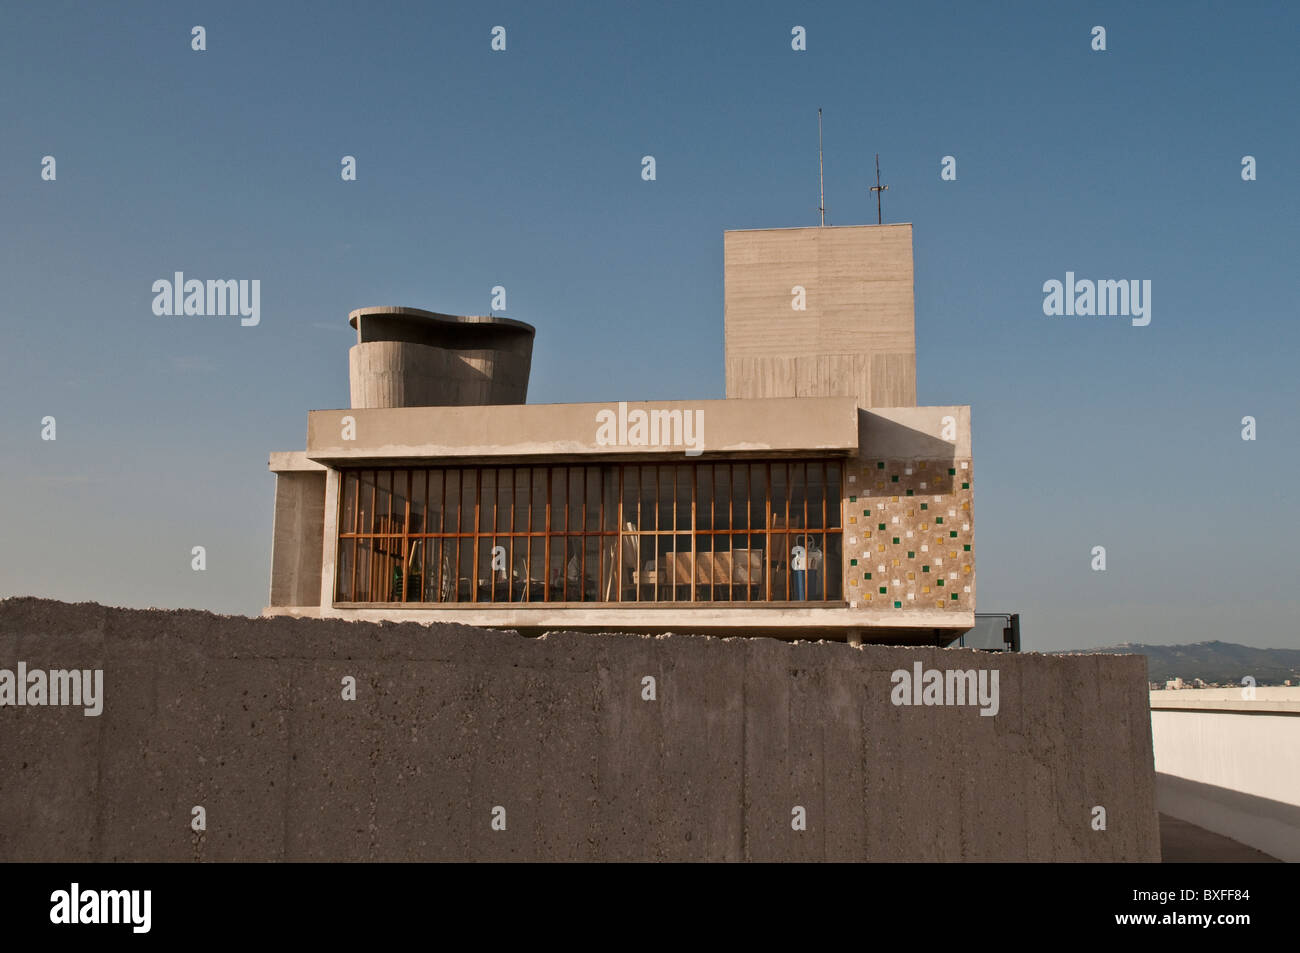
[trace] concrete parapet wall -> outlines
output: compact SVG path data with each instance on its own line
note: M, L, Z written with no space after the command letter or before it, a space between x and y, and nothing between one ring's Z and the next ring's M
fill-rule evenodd
M1158 802L1162 812L1233 839L1287 862L1300 862L1300 688L1271 686L1242 689L1151 691L1150 700Z
M454 625L379 624L116 609L24 598L0 601L0 669L103 669L103 712L95 718L74 707L0 707L0 861L63 860L1158 860L1159 848L1144 658L1137 656L1041 656L750 639L557 633L539 639ZM998 672L997 715L983 717L978 706L894 705L891 672L925 667ZM206 810L206 831L190 830L195 805ZM341 697L346 676L356 679L356 701ZM494 808L505 808L505 830L492 829ZM1094 830L1095 806L1105 807L1106 829ZM792 829L797 807L806 814L806 830Z

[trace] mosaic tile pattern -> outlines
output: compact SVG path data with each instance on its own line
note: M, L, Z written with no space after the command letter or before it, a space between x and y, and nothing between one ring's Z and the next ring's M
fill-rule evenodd
M975 582L973 540L973 472L971 459L926 460L868 459L850 462L845 473L856 477L849 485L855 494L845 502L847 518L862 526L855 546L846 546L845 589L858 609L902 612L919 609L970 612L975 609Z

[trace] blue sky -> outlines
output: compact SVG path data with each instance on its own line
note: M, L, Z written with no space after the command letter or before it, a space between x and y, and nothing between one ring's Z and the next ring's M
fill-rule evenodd
M381 303L483 314L494 284L508 288L508 314L538 327L530 401L722 397L722 230L817 223L816 108L824 108L828 222L874 223L872 154L882 155L886 221L914 222L919 403L972 405L979 610L1021 610L1027 648L1222 640L1295 647L1300 385L1296 316L1300 190L1287 163L1298 154L1300 6L1281 4L1032 4L515 4L169 3L8 5L0 32L0 272L4 293L0 431L0 592L136 606L189 606L255 614L266 602L274 477L265 470L268 450L302 448L307 409L347 406L348 310ZM174 273L261 279L261 323L153 315L151 284ZM1044 316L1042 284L1071 270L1080 277L1151 279L1152 322ZM358 181L340 180L342 155L357 156ZM208 571L190 570L191 546L207 547ZM941 156L957 157L957 181L940 181ZM1107 547L1107 572L1090 570L1092 546ZM1241 180L1241 156L1256 156L1258 181ZM192 25L207 28L207 51L190 50ZM790 50L792 26L807 28L807 52ZM1258 418L1258 440L1240 439L1242 416ZM1107 51L1090 50L1092 26L1107 28ZM57 441L39 439L43 416L57 418ZM492 52L490 30L506 26L507 51ZM644 154L656 156L657 181L639 177ZM57 180L41 181L44 155L56 157Z

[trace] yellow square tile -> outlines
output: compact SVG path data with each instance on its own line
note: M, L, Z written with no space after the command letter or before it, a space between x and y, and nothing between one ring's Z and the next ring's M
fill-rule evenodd
M924 593L928 593L930 592L930 588L927 584L927 586L923 586L923 595Z
M852 524L856 524L857 522L857 518L855 517L850 517L849 519L849 523Z

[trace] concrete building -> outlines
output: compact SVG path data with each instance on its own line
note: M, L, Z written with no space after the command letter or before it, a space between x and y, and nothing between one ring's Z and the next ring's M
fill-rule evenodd
M457 622L519 629L757 634L915 644L949 644L974 625L973 472L969 406L916 407L912 226L887 225L730 231L725 234L725 399L535 405L525 403L534 328L502 317L459 317L405 308L364 308L349 315L359 337L350 354L351 408L309 412L306 450L271 454L270 467L277 475L269 615Z

